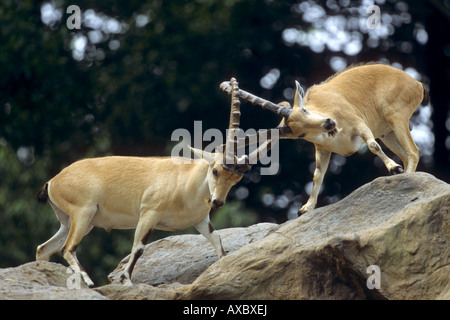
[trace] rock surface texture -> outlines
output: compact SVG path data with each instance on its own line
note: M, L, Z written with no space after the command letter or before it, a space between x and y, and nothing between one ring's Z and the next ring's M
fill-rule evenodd
M142 283L155 286L163 284L170 284L174 283L185 284L190 284L196 280L206 269L218 260L218 256L210 242L204 237L200 235L180 235L166 238L147 245L142 256L138 260L133 271L132 280L133 284ZM219 230L224 249L229 254L248 244L258 241L277 229L280 225L267 223L262 223L245 228L234 228ZM119 278L129 257L128 255L120 262L118 267L109 276L109 280L113 283L119 283Z
M0 269L0 299L17 300L104 300L108 298L88 288L82 281L78 282L80 289L69 289L68 280L73 273L68 272L68 268L60 264L43 261L32 262L13 268Z
M340 202L308 212L299 218L280 225L264 223L245 228L237 228L220 230L223 244L228 255L219 261L211 244L202 235L185 235L169 237L147 245L144 253L138 261L133 274L133 287L116 284L124 261L109 276L112 284L93 289L70 289L66 286L69 275L65 266L49 262L33 262L14 268L0 269L0 299L450 299L450 185L426 173L414 173L379 178L359 188Z
M277 230L260 241L248 245L219 261L206 270L189 288L183 297L189 299L211 299L215 298L236 299L438 299L450 299L450 186L427 174L417 173L377 179L360 188L338 203L312 211L291 222L286 223ZM369 289L367 285L368 276L367 268L372 265L378 266L380 271L380 289Z

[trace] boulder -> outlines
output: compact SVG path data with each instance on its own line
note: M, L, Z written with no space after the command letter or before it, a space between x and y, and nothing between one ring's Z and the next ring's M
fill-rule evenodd
M96 291L111 300L176 300L180 295L179 290L173 290L172 287L167 288L161 287L156 287L146 284L140 283L138 284L129 285L117 284L111 284L99 287L94 289ZM179 288L182 286L174 286Z
M72 280L73 273L66 267L61 264L43 261L35 261L17 267L0 269L0 299L3 300L103 300L107 298L93 290L87 288L83 281ZM68 279L71 281L68 287Z
M158 299L402 299L450 299L450 185L426 173L414 173L379 178L361 187L339 202L307 213L298 218L280 225L264 223L245 228L235 228L219 230L227 256L219 260L211 244L201 235L182 235L170 237L148 244L143 254L136 264L132 286L118 285L117 281L126 258L110 276L112 284L90 290L64 266L55 263L38 261L13 268L0 269L0 299L131 299L135 300Z
M184 284L190 284L203 272L211 265L217 261L218 257L212 245L203 235L184 235L172 236L147 244L142 255L137 261L132 274L132 280L133 284L141 283L156 286L175 283ZM262 223L245 228L233 228L218 230L222 240L223 247L227 253L233 252L250 243L260 240L278 228L280 225L269 223ZM119 263L119 265L108 277L111 283L120 283L119 279L130 256L130 254Z
M379 178L359 188L340 202L308 212L297 219L286 223L261 240L247 245L217 262L203 272L180 298L187 299L448 299L450 290L450 185L425 173L415 173Z

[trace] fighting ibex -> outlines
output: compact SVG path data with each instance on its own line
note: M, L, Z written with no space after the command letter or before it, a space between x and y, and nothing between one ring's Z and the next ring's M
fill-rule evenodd
M203 160L199 161L174 161L169 157L120 157L116 156L81 160L70 165L45 184L37 196L40 202L49 201L61 225L59 231L48 241L37 247L36 260L47 260L55 253L62 250L64 257L75 272L79 272L90 287L93 283L77 259L75 250L82 239L94 226L107 229L136 229L131 254L121 277L122 283L131 283L131 276L135 263L142 253L148 237L153 228L170 231L184 229L192 225L212 243L219 257L226 255L219 236L210 223L209 216L210 209L222 206L231 187L241 180L244 172L251 168L248 159L259 160L258 152L264 156L264 149L270 145L270 141L265 142L248 156L244 156L239 159L231 152L226 152L227 148L233 150L233 130L238 130L240 119L240 106L237 82L232 78L233 92L229 131L224 153L211 153L192 148L193 152Z
M419 151L411 136L409 128L409 120L418 105L427 101L428 95L426 88L420 83L404 72L395 68L380 64L369 64L350 68L334 75L321 84L311 87L304 96L300 83L296 82L296 90L293 110L287 105L274 107L272 103L240 90L240 96L253 103L269 109L284 117L284 126L280 126L280 138L296 139L301 138L314 143L316 151L316 168L314 172L312 192L306 204L299 211L299 215L315 208L319 191L332 153L349 156L356 152L362 144L366 143L370 151L380 157L391 174L403 173L403 168L385 155L380 146L375 139L381 139L386 146L402 160L406 172L415 172L419 159ZM333 129L327 133L319 132L316 118L319 117L333 120L327 120L329 129ZM322 128L327 128L326 124L322 124Z

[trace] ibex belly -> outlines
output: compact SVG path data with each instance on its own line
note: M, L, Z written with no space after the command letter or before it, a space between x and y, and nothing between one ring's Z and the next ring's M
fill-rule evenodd
M170 231L182 230L203 220L209 212L209 209L199 208L194 212L181 208L177 210L155 211L151 213L157 222L155 229ZM115 229L132 229L136 228L140 216L139 212L132 213L116 212L108 210L99 204L97 212L92 220L92 225L108 230Z
M96 213L92 220L92 225L108 230L115 229L132 229L136 228L139 218L139 214L133 214L120 212L116 212L107 210L100 204Z
M209 214L210 208L200 206L196 208L198 209L192 211L186 208L175 211L170 211L159 213L158 214L160 217L157 224L155 228L156 229L167 231L171 231L182 230L187 228L200 222Z
M158 222L155 228L155 229L167 231L172 231L183 230L187 228L192 225L196 224L205 218L203 216L203 219L188 219L181 221L177 221L174 217L173 219L169 218L163 219Z

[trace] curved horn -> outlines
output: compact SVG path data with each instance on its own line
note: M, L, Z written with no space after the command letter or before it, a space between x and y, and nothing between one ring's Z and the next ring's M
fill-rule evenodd
M267 100L263 99L243 90L238 89L238 93L241 98L247 100L253 104L258 105L265 109L269 110L283 117L288 118L292 112L292 110L282 106L273 103ZM221 89L229 94L232 92L232 88L230 82L226 81L223 81L220 86Z
M223 167L228 170L234 170L235 164L235 159L237 144L235 137L237 141L237 130L239 130L240 120L240 109L239 90L238 83L235 78L231 78L230 82L231 88L231 94L232 96L231 101L231 105L229 125L226 142L224 157L224 162Z
M231 94L232 95L231 102L230 118L229 125L229 129L239 129L240 121L240 114L241 116L240 110L239 89L237 80L235 78L231 78L230 82L232 91Z

